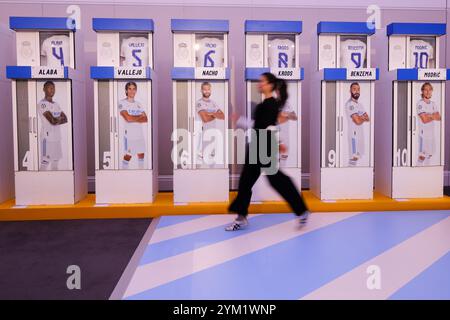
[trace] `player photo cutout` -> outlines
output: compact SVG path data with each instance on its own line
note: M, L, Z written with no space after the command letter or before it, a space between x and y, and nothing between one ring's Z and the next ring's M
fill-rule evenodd
M440 92L440 86L435 83L435 88L431 82L427 82L423 83L414 83L414 89L416 93L420 85L420 98L415 96L418 101L415 104L417 124L418 131L415 136L416 149L415 158L415 162L417 166L436 166L440 165L440 151L441 133Z
M370 132L370 117L368 109L364 106L370 106L370 85L367 83L362 83L354 82L347 86L345 82L343 86L344 93L343 98L348 97L344 104L344 120L344 136L346 139L342 142L347 143L347 147L342 150L348 150L344 159L348 159L348 166L352 167L363 166L369 166L369 160Z
M194 150L196 157L196 163L203 167L223 167L225 163L224 159L225 139L225 116L224 112L225 92L224 83L216 82L205 82L201 83L196 83L196 90L200 96L196 99L195 110L194 141Z
M41 66L55 67L70 66L70 37L66 34L54 34L40 33L41 42L40 40L41 46L40 52L41 58Z
M120 65L124 67L145 67L149 65L149 50L148 37L143 35L133 35L121 34Z
M72 170L70 124L70 109L68 105L70 100L67 88L68 83L63 81L50 81L42 82L37 82L37 87L42 89L44 97L37 101L38 118L39 168L40 171Z
M149 119L147 115L147 93L145 89L145 85L141 82L124 82L122 81L118 83L118 88L123 88L125 91L119 90L119 96L124 91L126 97L120 96L118 105L119 119L119 145L120 169L126 170L131 169L148 169L148 161L149 155L147 151L148 139L148 125Z

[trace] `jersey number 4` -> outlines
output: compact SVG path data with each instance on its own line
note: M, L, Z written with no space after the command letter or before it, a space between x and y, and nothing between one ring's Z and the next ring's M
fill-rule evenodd
M64 58L63 51L62 47L56 48L58 47L52 47L52 53L54 57L58 60L60 60L61 66L64 66ZM59 49L59 53L58 54L57 49Z

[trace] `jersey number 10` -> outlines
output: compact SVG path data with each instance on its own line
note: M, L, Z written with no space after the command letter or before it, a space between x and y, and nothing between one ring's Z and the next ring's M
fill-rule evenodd
M425 52L414 52L413 55L414 55L415 63L414 62L415 68L427 68L428 66L428 61L429 57L427 53Z

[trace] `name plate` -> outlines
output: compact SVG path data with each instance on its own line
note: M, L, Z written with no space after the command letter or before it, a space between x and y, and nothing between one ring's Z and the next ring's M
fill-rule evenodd
M418 80L446 80L447 73L447 69L418 69Z
M133 68L119 67L114 69L114 77L117 78L124 78L141 79L145 79L147 75L146 74L146 68L144 67L140 68Z
M372 68L368 68L360 69L362 68L358 69L345 69L347 70L347 74L346 75L347 80L376 80L376 69Z
M300 78L300 69L296 68L271 68L270 72L276 76L281 79L290 80L299 80Z
M225 68L195 68L195 79L225 79L226 77L226 73Z
M64 71L64 67L52 67L38 66L34 66L36 67L32 67L32 78L49 78L47 79L64 78L65 76Z

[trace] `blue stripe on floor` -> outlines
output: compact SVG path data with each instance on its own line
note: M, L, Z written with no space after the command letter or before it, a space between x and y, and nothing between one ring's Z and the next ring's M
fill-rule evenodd
M359 215L277 244L180 279L130 297L128 299L298 299L329 282L423 230L449 216L449 212L438 211L420 212L373 212Z
M249 220L251 227L237 232L224 232L224 225L176 238L149 245L145 251L139 265L143 265L196 249L219 242L234 238L252 232L259 230L284 222L295 219L294 214L268 214L251 217ZM230 215L230 224L233 218Z
M159 222L157 228L160 228L174 225L180 223L184 222L205 217L207 215L180 215L178 216L165 216L161 217Z
M426 299L441 300L450 300L450 252L449 252L437 261L390 297L390 299L397 300L422 300ZM407 264L404 268L408 268Z

